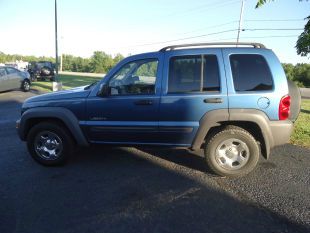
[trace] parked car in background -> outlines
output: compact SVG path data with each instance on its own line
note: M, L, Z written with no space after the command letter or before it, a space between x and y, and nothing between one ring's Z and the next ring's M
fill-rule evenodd
M261 44L255 43L215 43L211 44L196 44L169 46L155 52L135 55L124 59L100 81L89 86L33 97L25 101L22 107L20 120L16 125L21 139L27 142L28 150L34 159L44 165L57 165L66 161L77 145L86 146L90 144L141 145L184 147L194 150L204 149L205 160L212 171L221 176L242 176L252 171L256 166L261 155L268 159L272 148L288 142L293 129L293 123L298 116L300 108L300 94L297 87L287 80L282 65L274 53Z
M15 68L11 67L2 66L1 68L0 66L0 90L1 92L18 88L22 89L24 91L29 91L31 83L30 78L30 74L27 72L21 71Z
M32 81L39 80L46 81L47 79L51 81L54 81L55 77L55 66L52 62L46 61L41 61L37 62L30 62L28 66L28 72L30 73L31 79Z

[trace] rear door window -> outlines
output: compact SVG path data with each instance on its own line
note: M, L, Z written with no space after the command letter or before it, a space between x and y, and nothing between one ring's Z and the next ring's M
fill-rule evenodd
M216 91L220 91L220 77L218 63L216 55L192 55L188 56L180 56L171 58L169 64L168 93L184 93L199 92Z
M264 57L260 55L256 54L235 54L230 56L230 62L233 79L235 91L261 91L272 90L273 88L272 74L271 73L268 65Z

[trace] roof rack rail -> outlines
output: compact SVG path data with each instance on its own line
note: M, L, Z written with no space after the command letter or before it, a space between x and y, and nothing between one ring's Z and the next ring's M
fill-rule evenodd
M266 48L263 44L259 43L251 42L223 42L221 43L199 43L187 44L173 45L165 47L159 50L161 52L163 52L169 50L173 50L176 48L194 47L198 47L203 46L207 47L208 46L215 46L219 45L224 46L232 45L237 46L252 46L255 48Z

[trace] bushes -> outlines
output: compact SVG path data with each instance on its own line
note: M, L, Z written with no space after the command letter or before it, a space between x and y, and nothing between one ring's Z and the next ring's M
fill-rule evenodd
M300 87L310 87L310 64L303 63L301 64L299 63L294 66L295 65L289 64L284 64L286 63L282 64L285 71L286 75L288 79L293 81Z
M114 58L112 56L101 51L95 51L91 58L87 58L77 57L70 55L63 55L63 71L82 72L103 73L107 73L114 65L124 58L121 54L117 54Z

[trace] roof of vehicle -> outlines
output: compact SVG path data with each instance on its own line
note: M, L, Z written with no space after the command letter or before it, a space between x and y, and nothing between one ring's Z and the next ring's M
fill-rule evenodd
M185 48L187 49L190 48L198 47L203 48L208 47L212 48L217 47L223 48L232 47L236 48L245 47L262 48L262 49L266 48L263 44L254 42L222 42L218 43L199 43L187 44L171 45L163 48L159 50L159 52L163 52L176 49Z

